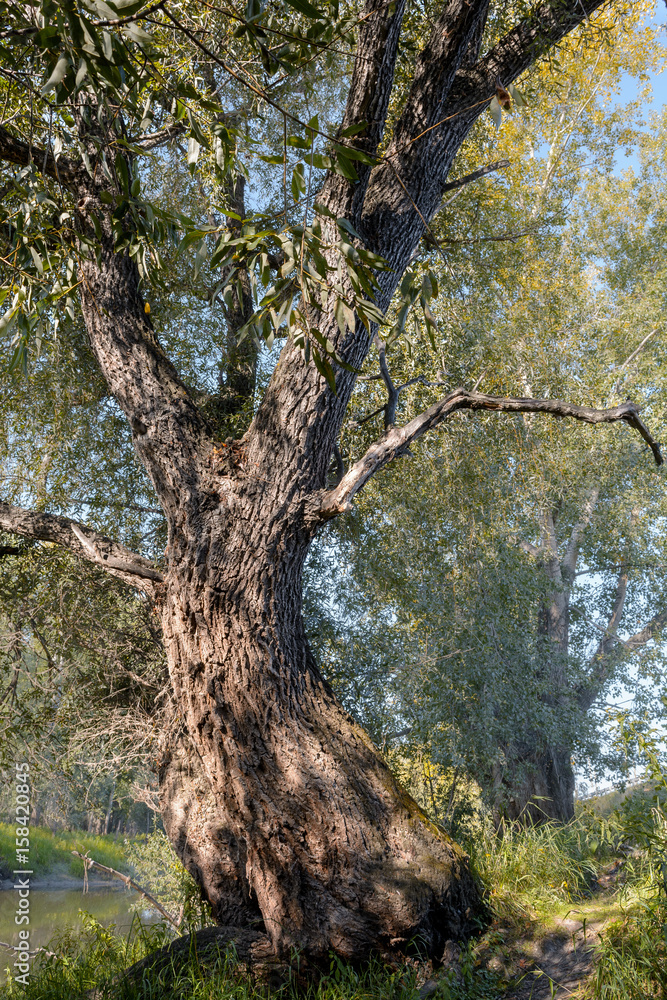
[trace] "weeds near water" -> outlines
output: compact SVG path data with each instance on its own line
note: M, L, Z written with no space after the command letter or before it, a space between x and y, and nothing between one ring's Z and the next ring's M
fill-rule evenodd
M94 835L81 831L63 831L54 834L46 827L30 826L30 859L35 878L51 875L65 874L76 877L83 877L83 861L72 856L71 852L74 848L82 853L90 852L91 856L102 863L114 868L126 871L128 867L125 857L125 846L123 842L119 842L111 835ZM7 823L0 823L0 859L4 859L8 874L12 867L11 860L15 855L15 826Z
M126 976L127 968L171 941L172 935L162 926L146 928L136 921L129 935L123 938L87 915L83 915L83 931L67 932L53 939L49 946L54 955L36 958L27 986L10 981L0 988L0 1000L268 1000L269 996L278 1000L419 1000L419 984L424 980L423 966L415 959L399 967L391 967L374 958L362 968L355 968L333 955L328 971L304 985L303 977L289 980L279 987L270 988L239 969L232 948L212 958L210 952L199 954L194 944L188 956L142 970L139 975ZM495 1000L499 994L499 977L478 967L472 946L462 950L457 967L439 978L432 1000Z

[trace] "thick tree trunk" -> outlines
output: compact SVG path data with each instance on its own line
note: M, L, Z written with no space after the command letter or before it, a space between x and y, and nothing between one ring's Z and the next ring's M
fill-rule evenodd
M528 825L536 825L550 821L566 822L573 818L575 781L571 762L572 748L545 742L538 733L530 731L503 748L504 765L498 765L493 776L494 794L494 814L497 825L506 819ZM567 674L569 641L570 597L582 535L591 517L598 495L596 488L588 497L581 520L573 527L561 560L556 526L557 510L547 510L541 514L541 545L539 551L543 569L553 588L542 600L538 620L538 631L544 641L542 647L542 667L545 686L541 701L560 712L574 711L576 702L568 685Z
M575 781L571 761L571 751L567 748L548 746L540 752L531 751L524 746L523 753L513 748L504 766L498 766L494 774L494 817L497 827L505 820L515 821L525 825L539 825L548 821L567 822L573 818Z
M418 935L420 947L438 959L448 939L461 937L471 929L481 903L462 853L397 784L369 739L338 704L310 655L301 618L301 572L309 538L294 528L292 519L259 518L256 505L240 495L234 524L224 531L215 510L169 542L190 551L164 595L162 616L169 666L184 729L173 732L162 760L161 781L164 824L182 859L201 885L219 923L264 928L279 956L297 946L313 958L324 957L332 949L350 960L406 948Z

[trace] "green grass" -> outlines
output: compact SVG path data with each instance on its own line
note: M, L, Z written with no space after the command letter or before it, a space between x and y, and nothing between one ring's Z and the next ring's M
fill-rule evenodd
M271 992L285 1000L355 1000L418 1000L419 985L435 976L439 984L433 1000L496 1000L503 994L504 977L513 978L519 971L522 946L549 934L569 911L603 928L594 975L576 993L583 1000L640 1000L667 996L667 870L664 866L667 824L663 809L638 795L615 814L604 817L589 809L565 826L547 825L537 828L506 827L501 837L483 823L468 847L474 867L486 893L493 920L485 933L462 949L456 968L434 972L430 964L413 961L392 969L375 960L359 971L333 958L328 974L295 988L293 982ZM27 987L11 982L0 988L0 1000L127 1000L266 1000L269 990L240 971L229 956L208 965L195 954L187 961L159 974L144 972L140 981L122 982L122 971L170 939L164 928L143 928L137 923L126 939L87 916L82 931L63 933L50 944L56 956L36 959ZM31 831L34 866L42 875L72 869L71 848L87 851L96 859L121 870L133 860L139 881L143 878L156 892L185 899L186 888L163 833L131 849L111 838L75 833L56 834L37 829ZM642 849L624 860L625 886L611 894L597 895L596 877L618 853L619 843L635 842ZM13 828L0 825L0 851L13 851Z
M126 848L123 840L116 841L113 835L92 835L80 831L52 833L47 827L30 827L29 867L33 870L35 879L39 878L65 876L83 877L83 861L72 856L71 851L76 850L83 853L89 852L91 857L96 861L124 872L129 870L125 857ZM7 875L16 867L15 858L15 826L0 822L0 867Z
M215 964L204 962L193 952L185 963L170 967L158 974L144 971L138 980L122 979L123 970L169 940L164 928L141 928L138 923L125 939L88 916L84 920L84 930L77 933L67 932L55 938L50 947L57 955L36 959L27 986L11 981L0 987L0 1000L92 1000L178 1000L265 1000L269 995L287 1000L418 1000L420 987L430 967L414 962L398 967L388 967L377 959L356 970L333 956L328 972L320 978L309 976L298 983L294 980L271 990L237 967L232 954L223 955ZM498 985L493 975L475 970L468 952L463 957L459 973L443 977L434 1000L489 1000L498 996Z
M667 997L667 904L664 899L637 899L626 907L623 917L610 923L602 933L597 952L594 974L583 992L585 1000L646 1000Z
M591 839L590 832L582 822L576 820L564 827L552 824L526 829L509 825L500 837L489 826L468 846L474 867L487 892L489 905L494 916L500 921L521 924L527 919L550 913L563 904L568 904L588 894L601 865L597 842Z

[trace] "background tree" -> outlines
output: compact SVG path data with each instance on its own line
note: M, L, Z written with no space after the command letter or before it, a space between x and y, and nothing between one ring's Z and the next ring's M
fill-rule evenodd
M183 4L44 2L34 8L7 7L3 49L6 117L0 136L7 188L4 205L5 333L15 333L13 363L24 366L49 335L61 300L74 323L79 308L104 390L126 418L136 453L167 520L167 549L160 563L67 516L2 504L0 525L9 532L59 544L142 592L154 603L161 622L175 710L165 731L159 770L163 821L177 850L201 885L218 922L254 929L255 950L285 955L296 945L314 957L333 949L349 959L401 947L418 933L423 949L437 957L446 939L466 933L479 904L463 855L400 788L369 739L338 703L320 674L306 640L301 614L301 571L312 538L324 523L347 509L368 479L422 434L459 409L545 412L592 422L629 421L659 453L632 402L602 410L552 400L495 397L457 388L404 427L389 431L332 486L326 479L351 394L374 333L399 285L407 305L415 298L413 276L401 281L446 193L474 178L447 179L459 149L485 108L508 100L504 89L563 37L586 21L583 38L603 42L607 26L589 20L600 2L544 3L532 9L491 8L484 2L412 10L402 37L404 4L369 4L343 19L294 0L305 21L257 7L202 9ZM244 436L223 441L150 321L149 283L177 226L186 230L181 245L218 270L228 318L242 311L246 286L253 292L255 313L238 335L288 339ZM278 226L269 214L237 219L243 131L239 124L239 87L284 120L284 147L278 166L285 202ZM142 156L182 137L195 176L201 162L220 172L220 217L203 226L142 196ZM315 116L304 122L276 97L287 74L353 38L356 47L340 129L333 136ZM285 183L290 149L304 152L291 173L291 199Z
M336 537L326 540L326 573L339 550L338 605L346 601L347 630L318 627L321 657L348 705L365 713L377 742L396 739L421 754L427 746L438 763L454 772L461 767L481 784L497 815L534 821L571 818L574 806L573 755L597 771L620 766L605 746L603 700L623 682L637 692L636 714L662 711L654 690L662 675L660 631L664 623L663 491L661 477L646 470L633 441L614 432L589 439L575 427L545 425L529 415L509 421L460 415L367 490L359 512ZM441 295L433 311L449 342L394 352L392 370L406 415L422 408L430 371L470 385L480 379L496 393L518 381L529 394L570 397L578 390L611 403L630 394L643 399L656 427L661 421L664 289L660 263L663 124L656 117L649 133L640 131L643 93L634 105L612 108L623 72L645 72L644 54L649 46L659 68L664 57L656 41L656 29L638 13L638 29L585 59L561 47L562 87L505 125L498 152L513 161L507 181L464 193L449 213L449 231L464 230L471 217L484 237L461 235L463 267L441 272ZM344 448L354 449L383 417L381 393L368 383L362 407L347 426ZM621 137L636 144L643 163L639 176L609 177ZM629 229L632 233L633 269L625 266ZM521 212L533 218L520 241ZM354 649L354 670L347 663L350 644ZM527 169L521 152L532 150ZM321 587L316 560L311 570Z

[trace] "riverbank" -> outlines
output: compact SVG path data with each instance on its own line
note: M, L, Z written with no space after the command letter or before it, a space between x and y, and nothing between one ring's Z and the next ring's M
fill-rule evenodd
M14 826L6 823L0 823L0 890L13 887L13 871L19 867L32 870L31 886L38 889L75 888L81 886L84 875L84 862L71 853L75 850L82 854L88 853L95 860L128 875L132 872L126 857L128 839L118 835L95 835L80 831L62 831L54 833L46 827L30 827L28 857L28 864L17 864ZM110 880L98 876L92 877L89 872L88 885L107 885Z
M40 878L30 877L30 890L51 891L80 890L83 886L83 876L54 875ZM107 888L117 885L120 889L124 888L120 881L110 877L93 879L89 876L87 885L90 890ZM15 876L0 880L0 893L13 890L15 886Z

